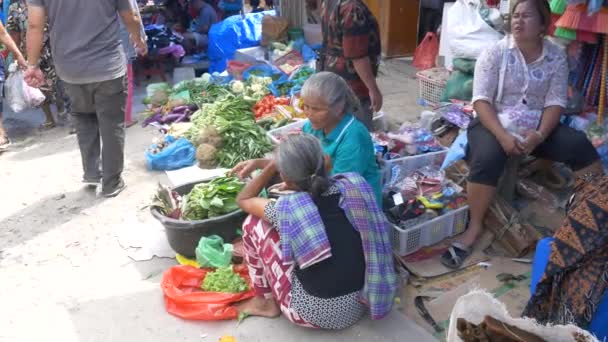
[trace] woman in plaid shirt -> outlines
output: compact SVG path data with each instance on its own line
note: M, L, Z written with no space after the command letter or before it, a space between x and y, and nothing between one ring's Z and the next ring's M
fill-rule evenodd
M252 315L276 317L282 313L292 322L300 326L325 329L345 329L369 313L372 319L382 319L391 309L397 285L388 233L388 222L376 202L374 191L361 175L350 173L328 177L328 165L319 141L311 135L291 135L280 144L276 153L276 161L269 162L261 173L246 186L237 198L238 205L250 215L243 225L243 238L245 257L257 296L239 305L239 311ZM257 196L276 175L281 176L291 193L280 197L277 201Z

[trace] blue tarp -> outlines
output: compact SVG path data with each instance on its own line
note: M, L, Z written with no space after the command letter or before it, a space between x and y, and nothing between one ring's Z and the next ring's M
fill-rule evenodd
M264 12L247 14L244 19L239 15L232 16L212 26L209 32L208 57L210 62L209 71L212 73L225 71L227 67L227 61L233 59L237 49L259 46L262 36L262 19L264 15L275 15L275 11L268 11Z

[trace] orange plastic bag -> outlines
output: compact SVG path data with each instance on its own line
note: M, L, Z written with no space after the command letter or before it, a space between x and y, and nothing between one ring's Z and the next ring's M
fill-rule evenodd
M436 59L438 55L439 51L439 40L436 34L432 32L428 32L422 41L416 49L414 54L413 65L416 69L420 70L424 70L432 68L436 66Z
M255 295L247 269L245 265L234 266L234 271L246 280L250 285L250 290L239 294L212 292L205 292L201 290L200 286L207 273L213 270L208 269L200 269L190 266L177 265L170 268L163 275L161 285L164 295L166 308L167 312L184 319L193 320L229 320L238 318L238 312L236 308L232 306L235 303L252 297Z

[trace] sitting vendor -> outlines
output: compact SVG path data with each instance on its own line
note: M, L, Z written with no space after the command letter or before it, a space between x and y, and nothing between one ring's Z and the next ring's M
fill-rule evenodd
M330 175L351 172L357 173L364 177L374 190L378 203L382 203L382 190L380 172L376 159L372 140L366 127L352 115L359 105L359 101L342 77L330 72L320 72L311 76L304 84L301 91L301 95L304 105L304 111L308 119L303 128L303 132L315 136L321 143L324 154L330 158L331 164ZM235 169L241 178L247 177L254 171L265 166L270 161L266 160L255 160L242 163L236 166Z
M551 22L550 9L547 0L517 0L512 8L510 27L511 34L495 45L484 51L477 61L475 69L473 97L472 102L477 115L468 128L467 160L470 170L467 188L470 216L468 230L456 240L442 258L442 263L451 269L460 267L483 230L483 219L496 193L497 184L508 158L515 158L530 154L539 158L564 163L570 167L579 177L590 173L603 174L602 166L597 152L584 133L560 124L560 117L567 103L568 64L565 51L544 37Z
M208 33L212 25L219 21L216 11L209 3L210 0L192 0L190 3L190 11L195 17L191 25L191 28L188 32L184 33L184 47L187 54L195 54L207 51L208 41Z
M543 239L539 242L534 259L531 281L532 296L523 314L544 324L573 324L588 330L601 341L605 341L608 336L608 274L608 177L589 176L577 180L574 193L567 206L567 218L552 238Z
M387 220L377 204L372 188L359 174L350 173L329 177L319 141L310 135L291 135L277 147L275 161L269 162L261 173L245 186L237 198L238 205L250 215L243 224L243 239L246 261L256 294L253 298L237 305L238 312L265 317L276 317L283 313L292 323L305 327L327 329L343 329L353 325L369 312L372 319L380 319L390 312L397 288L397 278L395 274ZM292 194L282 196L276 201L257 196L278 173Z

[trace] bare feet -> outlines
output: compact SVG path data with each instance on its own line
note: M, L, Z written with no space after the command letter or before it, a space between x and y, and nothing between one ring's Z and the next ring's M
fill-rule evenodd
M473 223L471 221L465 232L456 238L454 242L457 242L468 248L474 245L478 238L483 228L483 224L477 226Z
M237 304L236 307L239 312L245 313L251 316L258 316L270 318L275 318L281 315L281 312L279 306L273 298L269 299L266 299L262 297L256 296L252 298Z

